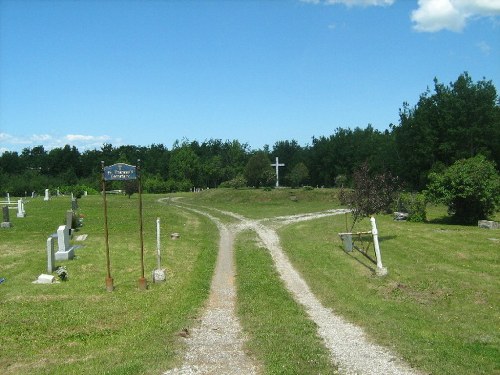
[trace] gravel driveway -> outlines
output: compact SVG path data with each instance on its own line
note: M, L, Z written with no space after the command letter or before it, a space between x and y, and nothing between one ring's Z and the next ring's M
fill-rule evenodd
M416 375L421 374L399 359L387 349L371 342L360 328L346 321L331 310L323 306L310 290L307 284L294 268L281 247L279 237L274 228L300 221L313 220L322 217L343 214L346 210L331 210L315 214L304 214L260 220L250 220L238 214L206 208L202 208L174 203L180 208L190 210L209 217L217 226L220 232L220 245L218 259L208 304L199 326L193 330L187 341L188 348L181 368L170 370L163 374L258 374L263 372L257 362L246 354L243 349L245 338L235 312L235 304L236 292L234 284L234 276L233 241L239 231L247 229L254 230L264 245L269 250L278 271L286 286L297 302L304 306L309 316L318 325L318 333L323 339L331 355L332 362L338 366L340 374L351 375L359 374L374 375ZM236 224L226 225L208 212L230 216L237 220Z

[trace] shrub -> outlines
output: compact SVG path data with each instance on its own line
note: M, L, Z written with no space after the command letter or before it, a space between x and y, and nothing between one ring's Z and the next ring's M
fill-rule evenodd
M426 194L430 201L438 203L442 203L448 206L448 213L453 216L453 219L459 223L470 224L476 223L479 219L485 219L496 211L500 205L500 177L495 168L495 164L480 154L472 158L459 160L445 170L441 173L433 173L429 174L429 178L430 182L427 187Z
M221 188L232 188L236 189L246 187L247 183L247 181L243 175L239 174L234 178L228 181L222 182L220 185Z
M378 174L372 174L366 162L354 172L353 177L354 190L350 191L342 188L339 194L339 199L342 204L346 204L352 209L353 219L353 228L355 223L364 217L370 216L377 213L384 212L389 212L394 201L398 185L397 178L393 177L390 172Z
M427 203L425 195L420 193L408 193L407 192L399 194L398 205L398 211L407 212L409 215L407 220L411 222L422 222L426 221L426 205Z

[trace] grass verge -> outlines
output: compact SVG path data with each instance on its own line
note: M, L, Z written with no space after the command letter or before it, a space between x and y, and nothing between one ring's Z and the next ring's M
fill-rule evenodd
M283 228L280 232L283 246L294 265L301 273L322 303L353 322L363 327L370 337L381 344L391 348L411 364L429 373L455 375L500 373L499 362L500 335L498 329L500 300L499 295L499 252L500 234L496 231L489 231L475 227L422 223L394 222L390 216L381 216L377 218L383 262L390 272L386 277L376 277L372 271L373 265L358 253L347 254L343 251L337 233L345 231L345 218L341 216L302 223ZM440 217L444 215L444 208L431 208L431 216ZM369 230L370 225L367 219L358 226L358 230Z

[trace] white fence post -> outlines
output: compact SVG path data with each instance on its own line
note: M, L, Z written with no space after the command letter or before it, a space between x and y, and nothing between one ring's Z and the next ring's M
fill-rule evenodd
M378 231L376 225L375 218L371 216L370 220L372 228L372 233L375 252L376 256L377 264L377 268L376 273L381 276L387 274L387 269L383 267L382 262L380 249L378 239Z

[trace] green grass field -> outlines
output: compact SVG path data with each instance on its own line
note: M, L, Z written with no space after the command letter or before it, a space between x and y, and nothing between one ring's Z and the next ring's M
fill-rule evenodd
M182 359L182 340L177 334L182 328L193 324L208 294L217 250L218 234L215 225L202 216L156 201L162 196L144 195L145 269L149 284L147 292L137 289L140 270L138 195L130 199L124 196L108 196L111 269L115 289L112 293L105 290L106 267L102 200L101 196L89 196L78 200L85 223L76 234L88 234L74 260L56 263L68 267L69 281L51 285L32 284L39 274L46 273L46 238L64 223L65 211L71 207L69 197L59 197L45 203L41 197L26 203L27 218L15 218L15 211L11 211L12 228L0 230L0 276L7 280L0 285L0 374L155 374L179 364ZM433 374L500 374L499 293L499 267L500 231L446 224L444 207L428 207L429 224L394 222L390 216L377 216L383 261L390 274L382 278L374 276L371 263L358 254L346 254L336 233L345 231L345 217L341 216L294 224L279 229L283 248L323 304L364 328L373 340L391 348L414 366ZM249 340L247 347L262 363L267 374L329 374L337 372L329 362L327 353L302 308L294 303L273 267L270 255L256 245L254 233L244 231L236 240L238 311ZM317 189L311 191L282 189L269 191L216 189L197 194L182 194L185 202L235 212L254 219L325 210L338 207L335 190ZM151 272L156 266L156 217L161 217L163 265L167 270L167 283L151 284ZM181 238L174 242L168 237L171 232L180 232ZM361 231L369 228L368 221L359 224Z

